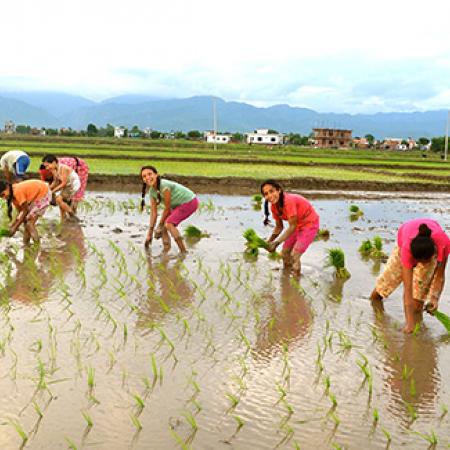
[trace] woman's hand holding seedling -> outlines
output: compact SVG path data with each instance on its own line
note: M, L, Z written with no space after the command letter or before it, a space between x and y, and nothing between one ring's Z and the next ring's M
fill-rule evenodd
M437 310L438 308L439 299L435 298L433 298L431 299L426 301L424 305L424 307L425 311L431 314Z
M275 240L275 241L268 242L267 247L268 252L273 253L280 244L280 242L279 242Z

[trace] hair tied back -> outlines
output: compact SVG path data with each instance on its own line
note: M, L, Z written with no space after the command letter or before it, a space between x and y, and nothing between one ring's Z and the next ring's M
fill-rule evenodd
M418 236L429 237L427 238L431 237L432 231L426 224L422 223L421 225L420 223L419 229Z

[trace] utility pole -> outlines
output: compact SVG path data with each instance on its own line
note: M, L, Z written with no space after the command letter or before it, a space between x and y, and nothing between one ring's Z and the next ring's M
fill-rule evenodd
M448 111L448 115L446 129L445 144L444 153L444 157L445 161L447 161L448 151L448 141L449 129L450 115L450 111Z
M214 96L213 101L213 119L214 137L214 151L218 150L217 149L217 126L216 107L216 99Z

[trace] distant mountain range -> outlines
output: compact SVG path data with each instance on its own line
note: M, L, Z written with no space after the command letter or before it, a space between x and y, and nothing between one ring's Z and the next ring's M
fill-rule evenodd
M170 131L209 130L213 128L213 96L199 96L182 99L165 99L142 95L124 95L97 102L79 96L52 92L0 92L0 128L6 120L12 120L17 124L24 124L36 127L70 127L76 129L85 129L90 122L98 126L104 126L108 123L115 125L147 127L161 131ZM394 137L422 137L442 136L445 132L447 110L404 113L349 114L319 113L310 109L279 105L263 108L256 107L242 102L228 102L216 97L216 106L218 127L221 132L246 132L259 128L269 128L284 132L294 132L308 135L314 127L321 127L353 129L353 136L363 136L369 133L377 138Z

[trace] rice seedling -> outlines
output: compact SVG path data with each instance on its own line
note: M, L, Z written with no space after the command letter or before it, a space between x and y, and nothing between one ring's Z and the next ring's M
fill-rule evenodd
M438 444L438 438L433 429L430 434L426 433L414 432L414 433L422 438L430 444L429 448L431 449L436 447Z
M235 409L239 403L240 399L234 395L230 393L227 392L225 395L228 400L230 401L231 405L229 410Z
M335 277L346 280L350 277L350 273L348 271L345 267L345 256L343 250L339 248L328 249L328 259L325 267L335 267Z
M22 446L24 446L27 441L28 441L29 437L25 430L24 430L22 426L18 421L12 420L11 419L11 423L14 427L14 428L21 438L22 440Z
M405 363L402 369L402 378L403 380L407 380L412 374L414 372L414 368L409 368Z
M93 422L92 418L87 411L81 411L81 413L86 422L88 428L92 428L93 426Z
M236 427L236 432L237 432L243 427L245 423L243 419L239 416L235 415L233 417L236 422L237 426Z
M151 359L151 364L153 375L153 385L155 384L158 378L158 367L157 369L156 359L154 354L152 354Z
M448 406L444 404L440 404L442 405L440 406L441 412L440 419L444 418L448 413Z
M183 413L183 417L185 418L187 422L191 427L191 428L195 433L198 429L198 425L195 419L195 418L190 411L187 411Z
M417 418L417 413L415 408L411 403L405 402L405 405L407 409L408 414L410 417L412 422L414 422Z
M416 390L416 386L414 378L411 377L410 384L410 392L411 396L415 397L417 392Z
M376 425L379 421L379 413L377 408L374 408L372 413L373 421L373 425L376 426Z
M329 392L328 395L329 398L332 403L332 408L336 408L338 404L337 400L335 396L332 392Z
M38 415L39 418L42 418L43 417L43 413L41 409L38 404L34 401L33 402L33 407Z
M89 390L90 390L91 392L95 385L95 368L91 367L88 367L87 370L87 382Z
M137 407L139 411L142 411L144 409L145 405L145 403L143 399L137 394L133 394L133 397L135 401Z
M140 432L142 429L142 425L137 416L133 414L130 414L130 417L133 424L137 431L138 432Z
M65 439L68 445L68 448L71 450L77 450L78 448L76 444L68 437L65 437Z
M177 445L179 445L182 450L190 450L190 448L182 438L174 431L173 426L170 426L170 431L172 435L176 441Z
M389 431L382 427L381 429L387 440L387 444L389 445L392 440L391 433Z

